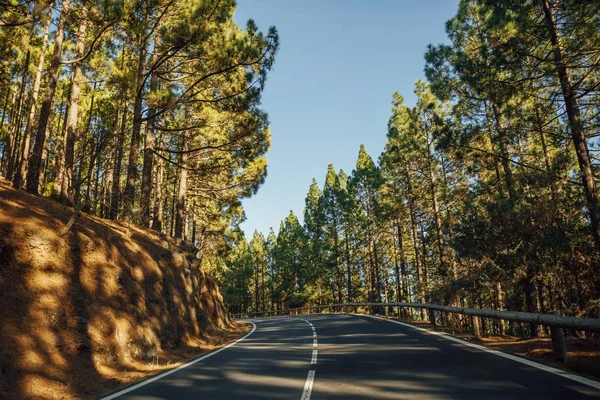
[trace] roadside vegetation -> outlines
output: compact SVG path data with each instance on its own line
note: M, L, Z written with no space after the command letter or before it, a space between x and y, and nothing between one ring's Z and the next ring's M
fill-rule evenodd
M529 0L523 1L461 0L456 14L445 26L451 44L424 48L426 81L415 82L416 105L408 106L400 93L393 93L387 132L369 132L364 134L387 134L387 145L375 161L361 145L353 172L328 167L322 188L313 180L308 192L302 222L291 211L276 232L255 232L248 244L241 241L221 271L226 300L234 312L260 311L319 304L365 301L374 302L398 301L427 302L503 310L538 312L556 310L570 316L600 317L600 210L597 187L598 173L597 155L600 105L600 3L569 0ZM539 335L539 327L489 321L484 328L487 334Z
M254 194L267 175L264 155L270 146L268 115L260 108L261 95L279 45L278 33L273 27L262 33L251 19L243 28L233 22L234 0L9 0L0 2L0 176L0 256L0 399L91 398L178 364L240 336L244 329L230 320L217 285L202 266L223 256L232 239L240 236L239 224L244 218L241 200Z

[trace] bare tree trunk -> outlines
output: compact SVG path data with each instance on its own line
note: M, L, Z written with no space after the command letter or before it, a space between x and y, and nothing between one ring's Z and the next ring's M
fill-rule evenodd
M77 177L73 184L75 190L74 197L74 204L79 205L81 197L81 188L85 180L82 178L87 149L89 140L88 136L91 128L91 124L93 113L93 109L95 97L96 96L92 95L88 119L84 136L83 137L83 146L80 159L79 166L77 170ZM92 149L90 152L90 156L88 166L88 172L93 166L95 154L95 142L92 138ZM88 179L87 185L88 183L86 201L89 195L89 177ZM94 85L94 91L95 89L95 84Z
M91 99L89 112L88 119L84 136L84 141L90 139L91 147L87 173L86 176L86 187L85 206L89 211L90 203L90 199L91 178L96 158L101 150L97 148L98 146L96 139L91 132L91 128L94 110L95 95L96 83L94 83ZM79 187L81 187L82 182L81 179L78 183Z
M548 0L541 0L543 10L554 54L554 63L557 70L557 74L559 79L564 100L572 138L576 153L582 180L584 194L586 199L592 230L592 234L596 249L600 251L600 205L598 200L586 137L583 128L577 94L571 82L566 63L563 57L559 34L551 5ZM593 262L593 269L597 279L600 275L600 267L597 262ZM600 284L596 278L595 288L598 293L600 293Z
M157 161L156 179L155 194L153 214L152 229L161 232L162 228L163 202L163 188L164 170L163 172L164 164L164 160L159 157Z
M396 224L398 244L398 248L400 253L400 273L402 282L401 287L399 285L399 290L402 289L402 301L408 301L408 279L406 271L406 255L405 255L403 239L401 224L399 219L397 219Z
M187 174L186 163L187 155L183 152L180 156L180 166L177 171L178 179L178 183L176 196L177 200L176 206L175 229L174 238L182 238L185 220L185 201L187 186ZM185 138L184 139L183 150L187 149L187 144Z
M339 233L337 228L338 226L337 221L337 217L334 217L333 223L334 225L334 234L335 268L336 274L335 278L337 290L337 298L339 303L341 303L343 294L342 292L341 277L340 261L339 242Z
M41 83L42 73L44 68L45 56L49 35L50 23L51 19L48 18L43 39L35 77L33 87L33 91L31 99L30 109L28 114L24 136L24 139L21 154L21 161L17 175L18 179L15 186L20 189L24 184L24 181L27 174L32 136L32 127L34 122L39 94Z
M6 85L6 94L4 103L2 111L2 115L0 121L0 132L2 132L7 111L9 102L10 100L11 90L10 85ZM4 159L5 152L3 152L3 161Z
M265 272L264 265L261 265L261 277L262 285L261 283L262 289L261 294L262 310L265 311L266 311L265 295Z
M2 169L5 173L6 178L6 171L8 162L12 151L13 143L13 139L12 131L9 127L14 123L15 115L15 110L18 93L18 91L12 92L12 98L10 106L10 111L8 114L8 134L5 143L3 151L2 164Z
M127 107L124 103L122 106L121 123L119 133L115 137L115 156L113 172L111 195L109 218L112 220L116 220L118 216L120 201L121 197L120 192L120 180L123 152L123 144L125 137L125 133L127 121Z
M47 127L52 109L53 101L59 73L63 42L64 38L64 27L66 16L69 10L70 0L63 0L55 37L53 54L47 75L47 86L42 103L38 127L27 173L26 188L28 192L35 194L39 194L39 188L40 168L42 164L42 155L45 145Z
M15 176L15 170L19 170L18 166L19 144L21 129L25 87L27 82L31 53L28 49L23 69L21 83L17 104L16 119L13 129L13 144L9 158L7 170L7 177L9 180L13 180L13 185L17 186L15 181L13 179Z
M347 223L344 223L344 229L343 227L344 232L345 250L345 255L347 271L347 302L351 302L353 298L352 293L352 279L351 260L348 229Z
M152 176L155 136L155 127L156 111L153 107L148 110L148 116L144 143L143 162L140 205L141 207L141 222L142 226L146 227L150 226L150 211L152 184ZM150 92L153 93L157 91L158 87L158 73L155 69L151 76ZM157 64L159 56L156 50L156 44L159 40L158 33L155 37L155 51L153 57L153 65Z
M135 185L137 177L137 166L139 153L140 137L142 122L142 114L143 88L145 77L145 68L147 49L147 42L144 41L140 46L138 59L137 80L136 79L133 125L127 172L127 178L123 196L123 209L125 218L130 221L133 219L133 207L135 192Z
M496 287L496 297L498 310L503 310L505 309L504 304L504 294L501 282L497 282ZM506 325L504 320L500 319L499 321L500 335L505 335L506 333Z
M79 108L78 106L81 88L81 82L82 76L81 72L82 66L82 60L73 64L71 76L71 85L65 135L63 139L62 144L57 150L60 162L57 168L57 184L61 200L69 203L73 203L74 197L72 185L74 176L73 172L75 140L77 133L78 116ZM76 46L76 58L80 58L84 56L85 48L85 35L87 27L87 20L82 17L79 27Z
M179 169L177 169L176 175L174 181L173 191L171 197L171 209L170 216L171 214L170 223L170 227L169 231L171 236L174 237L175 232L174 229L176 217L175 218L176 210L176 197L177 189L179 185Z
M195 219L192 219L192 229L191 242L193 246L195 246L197 237L197 223Z
M259 287L259 270L260 266L259 265L258 260L256 260L255 281L255 304L256 306L255 311L259 311L259 292L260 294Z
M414 251L414 261L417 278L417 299L424 304L425 301L423 273L421 263L419 258L420 250L420 241L417 229L416 212L415 201L410 176L408 179L408 189L410 198L408 202L411 225L411 229ZM421 309L421 319L424 319L425 315L424 309ZM410 172L406 171L407 175Z
M375 293L377 297L375 302L381 302L382 285L381 272L379 259L376 242L373 238L372 246L374 265L375 269L374 270L376 292Z

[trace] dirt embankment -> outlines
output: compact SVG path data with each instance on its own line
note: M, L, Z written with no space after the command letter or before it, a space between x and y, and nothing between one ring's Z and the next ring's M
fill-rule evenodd
M172 240L151 231L81 215L66 234L60 235L74 211L52 201L11 189L5 181L0 180L0 398L37 399L88 398L112 391L123 385L163 369L170 368L184 360L228 341L240 334L240 328L230 321L223 307L222 298L214 281L200 270L189 254Z

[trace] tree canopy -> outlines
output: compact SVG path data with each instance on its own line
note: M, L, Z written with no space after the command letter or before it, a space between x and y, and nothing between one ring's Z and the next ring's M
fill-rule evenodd
M278 31L273 27L262 33L251 19L243 28L232 21L236 3L232 0L115 0L93 2L80 0L42 1L11 0L0 5L0 172L18 188L50 197L94 215L138 224L190 242L200 251L200 256L215 257L227 251L244 218L241 200L256 193L266 176L266 160L264 156L270 145L269 121L266 112L260 107L261 95L279 47Z
M425 56L425 81L415 82L415 106L408 106L400 93L393 93L385 147L375 162L361 145L355 168L349 176L329 165L322 188L313 180L306 198L303 229L287 218L265 253L267 281L247 280L251 290L266 290L271 302L230 302L233 311L256 311L306 305L356 301L413 301L536 312L555 310L578 316L600 317L599 226L597 144L600 109L600 3L565 0L461 0L456 14L445 26L451 44L428 47ZM538 327L505 326L499 322L489 328L501 333L525 329L535 336ZM228 267L236 271L239 261L232 259ZM285 279L290 274L303 277L302 281Z

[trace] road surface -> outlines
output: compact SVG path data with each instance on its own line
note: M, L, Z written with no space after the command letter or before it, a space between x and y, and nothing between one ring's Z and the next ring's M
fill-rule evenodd
M232 399L471 399L600 399L600 383L577 377L571 379L559 374L540 369L545 367L504 357L465 344L459 340L413 328L405 325L367 316L343 314L319 314L306 316L254 319L255 331L234 345L180 370L124 393L120 391L102 400Z

